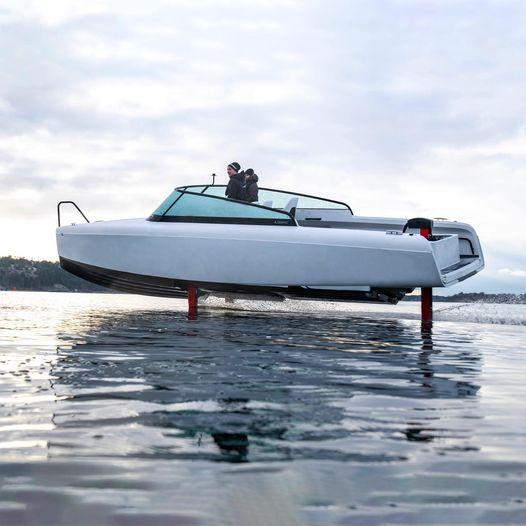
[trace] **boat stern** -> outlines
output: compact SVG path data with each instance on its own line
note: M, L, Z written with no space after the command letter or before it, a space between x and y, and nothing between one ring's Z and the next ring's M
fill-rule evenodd
M473 227L465 223L435 220L433 227L433 236L431 236L430 242L440 275L442 283L444 287L453 285L470 277L483 270L485 264L482 248L478 237Z

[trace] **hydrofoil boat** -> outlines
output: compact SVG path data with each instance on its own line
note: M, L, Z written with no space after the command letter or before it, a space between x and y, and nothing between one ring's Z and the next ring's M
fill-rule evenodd
M89 281L118 291L156 296L184 297L192 287L203 293L283 300L287 298L344 301L396 303L415 288L447 287L469 278L482 270L484 262L481 246L475 230L470 225L454 221L356 216L346 203L287 191L259 188L259 203L250 203L227 199L222 184L177 187L149 217L60 226L60 202L58 207L59 223L56 234L60 264L67 271Z

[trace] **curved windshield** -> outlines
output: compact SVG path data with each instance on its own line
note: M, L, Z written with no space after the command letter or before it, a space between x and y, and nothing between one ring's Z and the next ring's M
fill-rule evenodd
M314 197L299 195L301 194L286 193L273 190L268 190L263 188L258 191L258 202L262 204L267 203L272 203L268 206L281 209L288 208L293 200L298 199L296 206L299 209L349 209L345 204Z
M285 225L297 225L288 213L260 206L233 200L222 197L179 190L175 190L155 211L149 219L156 221L216 222L227 223L266 224Z
M258 193L258 203L265 206L278 209L287 209L291 204L292 200L298 199L298 203L293 205L298 209L307 209L348 210L352 212L349 206L345 203L307 195L265 188L260 187ZM197 186L181 187L190 191L208 195L225 196L225 185L201 185Z

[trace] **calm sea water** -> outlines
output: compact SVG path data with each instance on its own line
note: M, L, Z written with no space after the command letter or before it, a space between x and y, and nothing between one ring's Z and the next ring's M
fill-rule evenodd
M418 320L418 304L406 303L393 307L300 303L275 304L210 301L196 319L188 319L183 301L118 295L0 292L0 525L57 525L229 525L526 524L526 305L437 304L433 330L423 330Z

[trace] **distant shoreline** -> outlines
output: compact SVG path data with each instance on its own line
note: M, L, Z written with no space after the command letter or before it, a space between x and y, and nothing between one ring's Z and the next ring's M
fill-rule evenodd
M526 300L523 295L507 294L493 294L477 293L469 294L459 293L459 294L448 296L433 295L433 301L443 303L475 303L498 304L526 304ZM89 291L83 290L64 290L55 288L49 289L9 289L0 287L0 292L48 292L70 293L74 294L76 293L91 294L95 293L102 294L125 294L129 295L129 293L121 292L101 287L100 290L93 290ZM421 296L419 295L407 295L401 302L420 302ZM469 298L466 296L477 296L477 298Z
M58 262L42 261L33 261L23 258L8 257L0 257L0 291L51 292L114 293L112 290L102 287L81 279L63 270ZM509 304L526 304L526 294L514 294L502 293L498 294L478 293L461 293L449 296L434 295L433 299L438 302L473 303L479 302ZM403 301L420 301L420 295L407 295Z
M433 295L433 300L437 302L466 303L483 303L506 304L526 304L526 294L513 294L509 293L491 294L479 292L480 293L460 293L449 296ZM419 295L408 295L401 301L421 301L421 296Z

